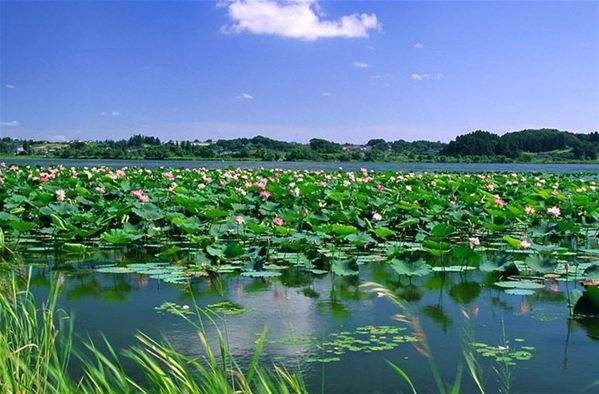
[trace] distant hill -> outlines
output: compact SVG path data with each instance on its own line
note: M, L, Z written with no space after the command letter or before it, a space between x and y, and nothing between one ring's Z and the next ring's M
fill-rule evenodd
M595 132L588 134L578 134L552 129L528 129L520 131L507 133L501 136L481 130L459 136L444 147L438 154L451 157L462 156L504 156L508 158L516 158L524 154L531 153L537 154L547 152L559 152L567 158L577 160L595 160L599 149L599 133Z

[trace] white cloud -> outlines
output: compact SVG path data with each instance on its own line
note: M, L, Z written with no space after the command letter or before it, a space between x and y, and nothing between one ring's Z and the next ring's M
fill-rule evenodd
M246 92L242 93L238 96L235 98L249 100L253 100L254 98L254 96L248 93L244 93Z
M5 84L4 86L9 89L14 89L15 87L14 85L10 84Z
M111 114L113 116L119 116L121 115L120 112L116 111L112 111Z
M430 80L432 79L437 80L441 80L445 78L445 74L441 73L436 73L432 74L428 73L412 73L410 78L416 81Z
M17 127L21 124L18 121L14 120L12 121L0 122L1 127L2 126L9 127Z
M380 28L380 24L375 14L368 14L364 13L341 16L338 20L323 20L316 0L291 0L283 2L276 0L234 0L226 4L231 24L223 27L223 32L262 34L273 35L309 41L313 41L323 38L330 38L341 37L345 38L368 37L369 30Z
M413 47L416 48L422 48L425 46L422 43L418 42L414 44Z
M323 97L327 97L331 96L331 93L329 92L323 92L322 95Z
M360 68L364 68L364 69L369 67L369 64L364 62L355 61L352 63L354 67Z

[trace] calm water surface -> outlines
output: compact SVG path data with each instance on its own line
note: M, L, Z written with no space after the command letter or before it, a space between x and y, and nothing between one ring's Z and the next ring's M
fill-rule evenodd
M139 166L151 168L162 167L207 168L213 169L218 168L277 168L295 170L314 170L333 171L341 168L348 171L355 171L361 168L367 168L374 171L394 171L419 172L426 171L431 172L435 171L442 172L491 172L495 171L508 172L541 172L564 173L594 173L599 174L599 164L538 164L516 163L397 163L371 162L273 162L251 161L203 161L181 160L97 160L75 159L2 159L6 164L33 165L43 165L86 166L90 167L102 165L116 167L132 167Z
M158 313L155 308L165 302L204 306L227 300L238 303L247 309L246 313L226 316L217 323L221 329L226 329L232 350L242 363L251 357L258 334L265 328L272 343L266 346L265 364L273 362L302 370L307 383L314 392L341 393L389 393L408 392L408 388L384 361L389 360L401 366L411 377L420 392L436 392L427 360L411 343L400 343L391 350L369 351L362 349L335 356L340 360L327 363L305 361L325 356L315 344L329 341L339 333L354 335L358 327L371 326L408 327L392 318L403 312L386 298L365 292L358 285L370 281L377 281L409 301L428 341L436 364L447 382L453 382L459 364L463 364L461 343L465 329L470 329L475 341L495 346L503 343L503 331L511 347L529 346L534 348L532 360L518 362L511 369L512 393L552 393L581 392L592 382L599 380L599 318L569 320L568 298L582 290L577 282L546 282L546 287L529 296L510 295L492 285L493 275L474 271L466 273L438 273L411 280L397 276L384 263L371 263L361 266L359 277L316 276L293 269L284 270L280 278L251 278L228 274L213 278L194 278L190 285L173 285L138 274L111 274L94 272L94 268L111 261L57 263L52 255L28 258L34 265L34 291L40 295L46 294L51 281L60 278L66 285L61 297L61 306L75 314L75 328L78 335L98 340L102 332L117 349L135 344L134 334L141 331L155 337L165 336L179 351L198 356L201 351L194 328L180 317L167 313ZM488 392L497 392L502 378L492 369L499 365L492 359L482 358ZM463 392L478 392L464 369ZM402 336L411 334L410 328L402 328ZM214 335L213 325L207 324L210 335ZM396 333L383 338L388 342Z

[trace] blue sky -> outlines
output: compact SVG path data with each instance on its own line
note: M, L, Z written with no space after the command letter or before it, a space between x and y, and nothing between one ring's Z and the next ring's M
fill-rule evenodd
M578 132L599 130L599 2L314 2L279 2L272 0L236 0L228 2L0 2L0 136L57 139L91 139L122 138L138 132L166 139L219 139L261 134L279 139L304 141L317 136L343 142L366 142L369 138L446 140L477 128L499 133L527 128L553 127Z

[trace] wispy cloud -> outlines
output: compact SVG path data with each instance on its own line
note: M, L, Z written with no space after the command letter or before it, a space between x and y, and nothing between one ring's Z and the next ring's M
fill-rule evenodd
M374 74L369 76L370 79L373 80L381 80L386 79L391 77L391 75L387 73L388 74Z
M331 93L330 92L324 92L321 94L323 97L327 97L331 96Z
M445 78L445 74L441 73L433 73L435 74L427 73L412 73L410 77L411 77L411 79L416 81L433 80L441 80Z
M15 87L14 85L10 84L5 84L4 86L8 89L14 89Z
M105 116L119 116L122 114L118 111L114 111L106 112L104 111L100 113L102 114L100 115Z
M238 99L251 100L255 99L254 98L254 96L248 93L245 92L235 97Z
M412 46L415 48L420 49L418 48L423 48L424 46L425 45L419 42L417 42Z
M2 126L9 127L18 127L20 124L20 122L13 120L14 121L10 121L0 122L1 127Z
M287 1L269 0L234 0L228 3L224 3L227 8L231 24L223 27L223 32L262 34L279 36L309 41L313 41L323 38L358 38L369 37L369 30L380 28L380 24L375 14L357 13L340 17L338 20L322 20L323 15L319 10L319 6L316 0L291 0Z
M364 69L369 67L369 64L364 62L355 61L352 63L354 67L360 68Z

